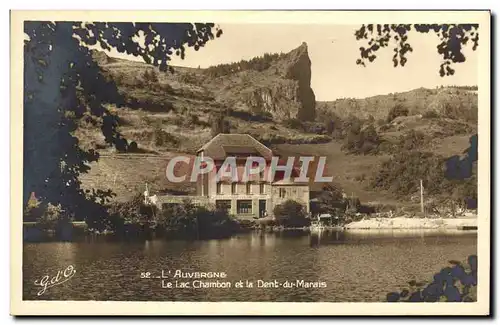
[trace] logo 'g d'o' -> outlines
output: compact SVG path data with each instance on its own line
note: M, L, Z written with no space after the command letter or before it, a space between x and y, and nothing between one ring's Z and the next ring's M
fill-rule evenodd
M39 296L43 295L47 289L63 283L67 281L73 277L77 273L73 265L70 265L63 270L59 270L55 276L51 277L48 275L43 276L41 279L34 281L34 284L41 287L41 290L36 294Z

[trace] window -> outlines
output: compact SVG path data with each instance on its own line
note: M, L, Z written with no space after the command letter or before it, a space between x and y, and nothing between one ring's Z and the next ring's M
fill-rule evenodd
M248 182L246 184L246 194L248 194L246 195L251 194L251 184L252 183Z
M279 197L281 198L285 198L286 194L286 189L282 188L280 188L279 191Z
M231 194L236 194L236 184L238 183L232 183L231 186Z
M265 184L261 183L260 185L259 183L259 192L260 194L264 194L265 190Z
M216 188L217 194L222 194L222 182L219 182L216 184Z
M230 212L231 208L231 200L216 200L216 208L221 210L225 210L229 212Z
M252 201L250 200L238 200L237 203L237 214L251 214L252 212Z

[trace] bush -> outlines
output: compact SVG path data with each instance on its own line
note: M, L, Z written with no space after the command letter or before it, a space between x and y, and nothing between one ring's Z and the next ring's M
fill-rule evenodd
M153 69L146 69L143 74L143 80L147 83L157 83L158 81L158 77L156 71Z
M357 126L351 129L348 134L344 142L342 149L350 153L355 154L360 154L364 155L369 154L373 154L378 152L378 147L381 142L381 140L375 129L373 125L370 125L365 129L360 132Z
M310 220L307 218L305 206L293 200L288 200L283 203L276 206L273 211L277 224L281 226L288 227L302 227L310 225Z
M194 236L206 238L223 237L230 235L240 230L239 223L234 220L226 211L228 210L194 205L190 200L186 200L179 204L172 204L167 206L159 213L157 221L159 226L173 235Z
M62 213L63 211L60 205L56 206L49 203L46 208L46 209L42 215L37 219L37 222L42 228L47 229L55 229L62 218Z
M438 118L439 116L438 112L437 112L433 110L429 110L425 112L424 112L422 116L424 118Z
M168 146L178 147L179 143L179 139L170 133L165 131L159 127L155 127L154 131L153 129L154 144L159 147L165 146L170 145Z
M406 150L404 151L409 151L417 149L425 144L426 140L426 138L425 134L419 131L415 131L413 129L403 135L400 136L399 141L399 146L398 150L401 151Z
M315 134L324 134L331 135L333 131L333 124L331 127L331 132L327 132L330 131L326 128L330 125L325 125L324 123L314 122L304 122L303 125L303 130L308 133Z
M372 184L373 188L379 188L389 190L401 197L412 194L418 191L419 187L419 180L422 179L425 187L428 194L440 193L442 185L444 181L444 161L442 157L433 154L413 151L411 152L404 151L395 155L383 163L379 171Z
M283 121L282 123L285 127L298 130L303 130L304 128L303 124L299 119L295 118L291 118Z
M404 106L401 104L396 104L389 112L387 118L387 123L389 123L393 121L396 117L403 116L408 116L409 112L408 108Z
M142 194L138 193L129 200L125 202L115 202L108 207L108 212L110 216L108 226L112 229L118 229L126 223L132 223L135 224L151 222L156 212L156 208L153 206L145 205L144 201L144 197Z

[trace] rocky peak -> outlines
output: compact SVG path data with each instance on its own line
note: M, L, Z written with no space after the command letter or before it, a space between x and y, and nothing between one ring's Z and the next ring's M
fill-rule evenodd
M311 61L309 57L307 43L303 42L299 47L291 51L288 56L289 58L289 63L286 72L285 78L296 80L298 82L297 97L301 104L297 117L298 119L305 120L312 120L315 116L315 104L316 102L314 93L310 86L311 82Z
M251 88L245 99L245 103L253 112L268 112L277 120L281 120L295 118L306 121L315 119L315 106L316 102L314 93L310 86L311 78L311 61L308 54L307 44L304 41L299 47L289 52L272 65L269 71L276 71L277 73L266 74L267 80L256 84L257 88Z

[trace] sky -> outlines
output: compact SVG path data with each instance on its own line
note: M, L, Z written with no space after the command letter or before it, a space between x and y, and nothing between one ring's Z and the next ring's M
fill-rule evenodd
M473 51L470 46L464 50L468 61L455 65L455 75L443 77L439 76L439 67L441 60L436 48L439 43L438 37L432 33L423 34L415 32L409 33L409 42L415 50L407 55L408 61L405 67L393 67L392 59L393 51L389 48L379 51L377 59L365 67L360 66L355 63L359 55L359 48L366 44L355 39L354 32L360 25L308 24L220 24L224 35L209 42L198 51L188 49L184 60L174 56L171 61L173 65L204 68L221 63L228 63L251 58L265 53L288 52L306 42L311 62L312 77L311 86L318 101L325 101L348 97L361 98L382 94L406 91L421 87L432 88L442 85L478 85L478 53ZM112 51L111 56L123 57L123 55Z

